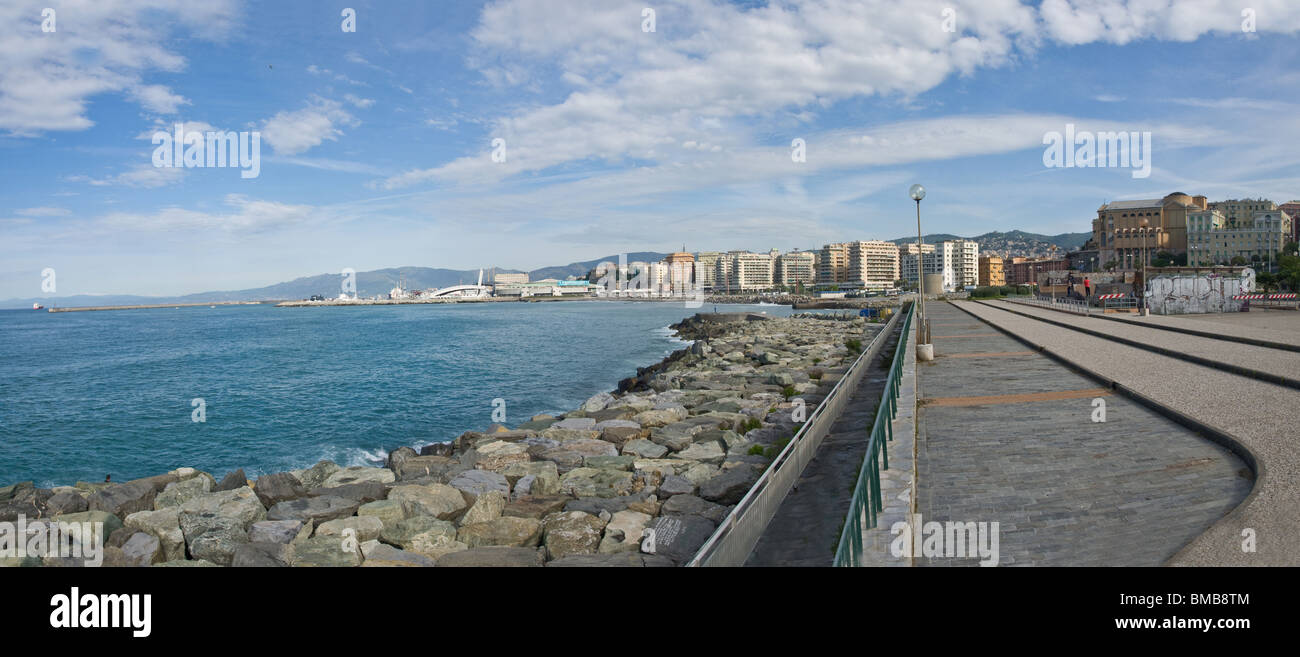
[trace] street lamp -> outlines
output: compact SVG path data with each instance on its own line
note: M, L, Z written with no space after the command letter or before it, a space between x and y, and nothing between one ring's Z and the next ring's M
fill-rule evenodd
M922 184L914 184L909 189L909 197L916 203L917 229L918 233L917 246L918 306L917 339L917 358L924 361L933 360L933 347L925 340L922 327L925 320L925 312L924 305L925 297L922 240L921 220L920 215L920 203L927 193Z
M1147 303L1147 265L1149 258L1147 248L1147 235L1150 221L1144 217L1139 222L1143 239L1142 256L1143 260L1142 265L1142 307L1144 316L1148 314Z

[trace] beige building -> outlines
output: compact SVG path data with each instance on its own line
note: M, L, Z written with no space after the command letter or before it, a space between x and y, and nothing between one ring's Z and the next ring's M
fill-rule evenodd
M696 284L705 290L711 290L715 289L716 277L716 269L718 261L722 255L720 252L698 252L695 257L695 280Z
M773 285L773 278L775 271L775 258L772 253L761 254L741 251L732 251L719 258L715 270L715 289L731 292L740 292L771 289Z
M891 242L873 240L871 241L858 241L849 243L848 262L848 275L850 283L860 283L862 288L868 290L884 290L892 288L899 275L898 264L898 246Z
M996 256L985 256L979 258L978 286L1002 286L1006 285L1006 281L1003 258Z
M824 245L820 251L818 261L817 284L824 286L836 286L848 282L848 269L849 249L847 243L834 243Z
M1246 220L1239 213L1236 220L1229 219L1222 210L1216 208L1188 214L1189 266L1230 265L1234 257L1241 257L1247 266L1273 265L1278 253L1294 233L1294 219L1280 210L1255 210Z
M900 247L899 270L901 279L919 285L918 278L918 252L921 256L919 259L923 265L925 274L938 274L942 276L944 289L951 289L954 283L953 258L953 242L943 242L937 245L933 244L922 244L919 249L915 243L908 242Z
M1256 212L1268 211L1275 212L1279 210L1277 204L1269 200L1263 199L1233 199L1225 201L1213 202L1209 204L1208 209L1218 210L1224 217L1228 228L1243 228L1253 225L1253 219Z
M1101 262L1116 261L1117 269L1141 269L1144 255L1149 263L1160 250L1176 254L1188 251L1187 232L1187 214L1209 209L1206 197L1177 192L1160 199L1121 201L1105 204L1098 209L1098 216L1093 221L1093 241L1097 245Z
M776 257L774 284L792 287L800 285L807 286L814 284L817 276L816 263L816 254L810 251L793 251Z

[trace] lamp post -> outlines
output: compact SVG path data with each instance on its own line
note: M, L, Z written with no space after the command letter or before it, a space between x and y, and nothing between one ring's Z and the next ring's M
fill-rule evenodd
M917 246L918 306L917 337L917 359L923 361L933 360L933 346L926 341L923 331L923 325L925 321L925 310L924 306L925 296L924 279L920 203L926 194L925 188L919 184L914 184L909 189L909 197L916 203L917 229L918 233Z
M1141 218L1140 224L1143 242L1142 253L1143 262L1142 263L1142 297L1141 302L1143 315L1148 315L1149 313L1147 306L1147 264L1148 260L1147 243L1147 235L1150 221L1146 218Z

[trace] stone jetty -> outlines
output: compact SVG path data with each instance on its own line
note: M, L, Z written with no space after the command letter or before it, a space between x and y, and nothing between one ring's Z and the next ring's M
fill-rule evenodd
M692 344L561 416L539 415L513 428L497 425L420 448L393 449L383 467L342 467L326 460L306 469L248 477L240 470L220 478L188 467L125 483L87 484L41 490L28 482L0 488L0 523L19 518L102 523L105 566L362 566L678 566L688 561L747 491L882 325L864 320L809 317L774 318L743 314L695 315L672 328ZM75 558L0 558L5 565L81 565Z

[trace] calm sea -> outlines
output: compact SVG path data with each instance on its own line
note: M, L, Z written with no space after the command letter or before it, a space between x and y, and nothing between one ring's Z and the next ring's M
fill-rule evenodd
M249 476L308 466L324 458L346 465L380 464L394 447L442 441L491 424L494 399L503 399L509 426L538 413L566 411L682 346L665 327L700 310L673 303L575 301L348 308L277 308L270 306L228 306L98 312L52 313L23 310L0 311L0 486L31 479L44 486L103 480L107 473L120 482L189 465L221 476L241 466ZM718 306L719 310L757 310L781 317L792 312L785 306ZM204 422L194 422L194 399L203 399Z

